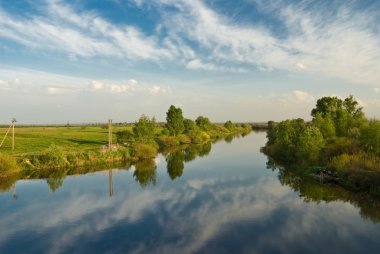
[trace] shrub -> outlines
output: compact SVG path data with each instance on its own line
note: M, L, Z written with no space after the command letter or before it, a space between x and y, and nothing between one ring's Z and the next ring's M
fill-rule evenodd
M197 144L205 142L210 139L210 136L205 132L197 130L194 130L189 132L189 137L191 138L192 142Z
M182 144L190 144L191 142L191 138L187 135L186 135L183 134L179 136L179 143Z
M138 159L151 159L156 157L157 153L157 149L154 145L148 144L139 143L135 143L133 146L132 152L132 156Z
M158 142L160 147L171 147L179 145L179 141L178 140L175 136L161 136L160 138L159 136Z
M53 144L43 153L43 154L39 156L39 159L40 163L52 168L60 167L69 165L65 154L63 150L59 147Z

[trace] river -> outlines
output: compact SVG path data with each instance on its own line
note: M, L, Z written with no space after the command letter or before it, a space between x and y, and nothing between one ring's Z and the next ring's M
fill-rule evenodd
M74 175L58 178L20 180L8 191L0 193L0 253L378 253L380 246L380 208L379 201L367 195L348 192L336 186L315 182L303 182L300 178L276 169L267 169L267 157L259 151L265 143L265 133L259 132L240 138L218 142L209 147L158 156L154 161L124 169L113 169L80 175Z

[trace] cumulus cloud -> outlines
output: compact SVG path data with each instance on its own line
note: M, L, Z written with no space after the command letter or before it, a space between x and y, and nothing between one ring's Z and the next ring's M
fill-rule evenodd
M374 89L375 94L376 93L380 93L380 88L376 87Z

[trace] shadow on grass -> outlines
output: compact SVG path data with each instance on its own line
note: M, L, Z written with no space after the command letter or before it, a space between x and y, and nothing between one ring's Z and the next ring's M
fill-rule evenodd
M68 141L79 144L80 145L103 145L107 144L107 141L95 140L90 140L74 139L68 139Z

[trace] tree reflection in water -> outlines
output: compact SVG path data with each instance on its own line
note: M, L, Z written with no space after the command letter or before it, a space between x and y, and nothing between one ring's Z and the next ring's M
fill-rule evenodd
M380 198L365 192L357 192L348 190L332 182L308 176L304 176L298 172L301 171L295 167L287 166L280 166L275 164L274 159L268 158L267 164L267 168L273 170L278 170L278 177L281 184L291 187L295 191L299 193L300 198L306 203L314 202L318 204L322 202L330 203L331 202L340 201L347 202L359 208L361 217L370 220L375 223L380 223Z
M142 188L144 188L150 185L150 184L155 186L157 177L156 170L157 167L155 161L151 159L147 159L149 160L145 160L139 161L134 164L135 168L135 170L133 176L135 180L139 183Z

